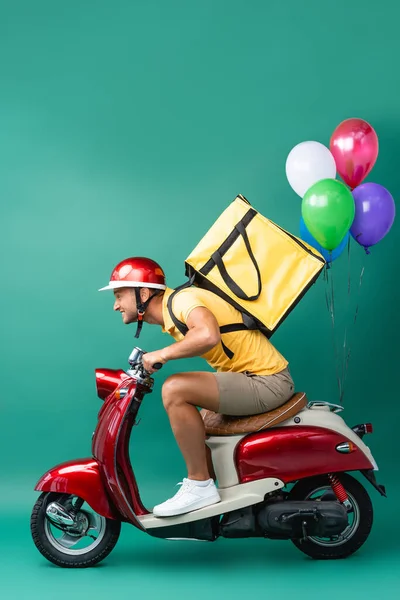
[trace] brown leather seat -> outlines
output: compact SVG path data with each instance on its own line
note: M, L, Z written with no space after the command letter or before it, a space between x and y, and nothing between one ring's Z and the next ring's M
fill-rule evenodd
M277 425L295 415L306 406L308 401L305 393L296 393L283 405L269 412L248 416L230 416L203 409L200 412L204 422L207 435L213 435L217 436L226 435L236 435L250 433L260 431Z

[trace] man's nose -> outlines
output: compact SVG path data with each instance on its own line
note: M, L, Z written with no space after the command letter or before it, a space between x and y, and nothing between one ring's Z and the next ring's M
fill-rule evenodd
M114 311L118 311L120 307L119 308L119 304L117 300L116 300L113 307Z

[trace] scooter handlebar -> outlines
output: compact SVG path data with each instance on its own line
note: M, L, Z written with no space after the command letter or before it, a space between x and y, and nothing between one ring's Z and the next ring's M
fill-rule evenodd
M132 370L138 369L146 373L143 363L142 359L143 355L147 353L138 347L135 347L132 351L129 357L128 361L130 365ZM160 370L164 364L160 362L153 364L153 370Z

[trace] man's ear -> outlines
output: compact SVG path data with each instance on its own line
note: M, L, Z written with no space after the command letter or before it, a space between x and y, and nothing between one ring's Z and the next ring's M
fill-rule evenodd
M151 294L151 290L148 288L141 288L140 291L140 296L141 300L143 303L147 301Z

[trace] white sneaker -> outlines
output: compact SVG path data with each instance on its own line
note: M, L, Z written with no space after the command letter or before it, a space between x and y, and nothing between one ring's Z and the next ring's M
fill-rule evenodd
M158 517L164 517L180 515L198 509L220 502L221 498L213 480L211 479L206 482L200 482L207 485L198 485L199 482L185 478L179 484L181 487L174 497L161 504L154 507L153 514Z

